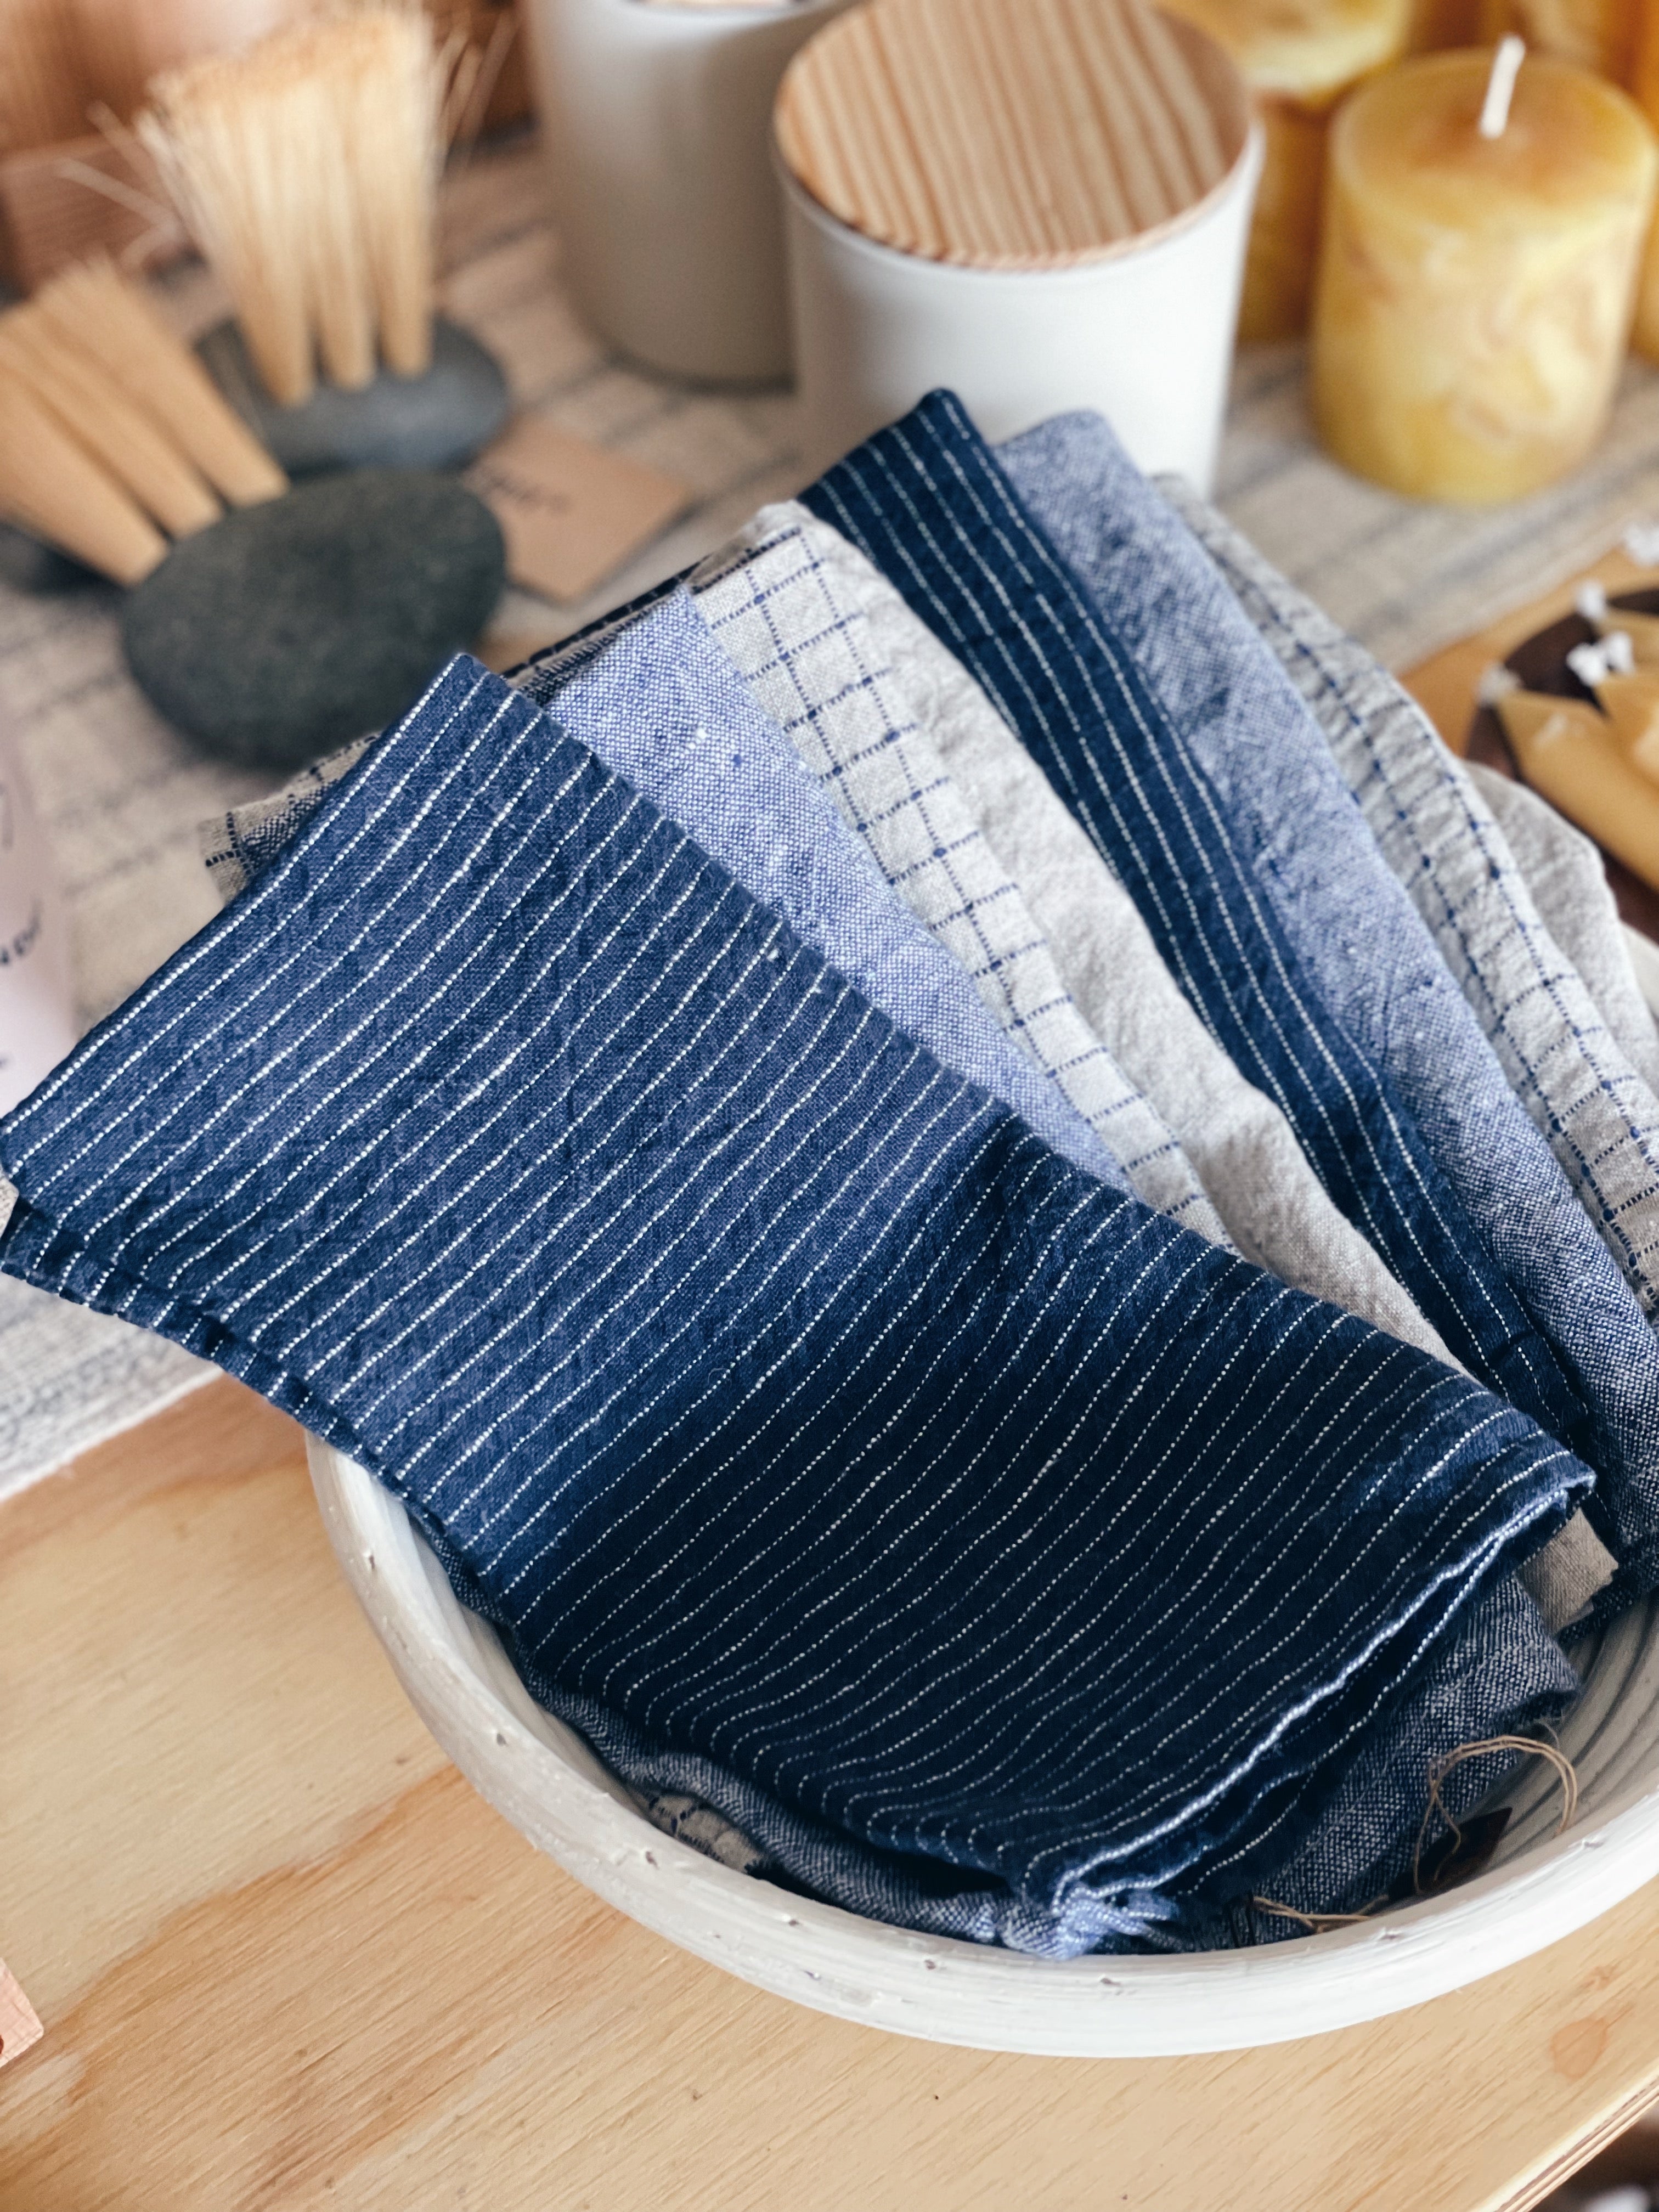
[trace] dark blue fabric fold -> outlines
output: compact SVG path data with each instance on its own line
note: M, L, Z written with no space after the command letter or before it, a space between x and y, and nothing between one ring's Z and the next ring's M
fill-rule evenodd
M1210 782L1131 656L1109 632L1086 592L1025 510L955 397L935 392L901 422L866 441L801 496L860 547L985 688L1134 898L1173 973L1234 1063L1284 1109L1334 1200L1373 1243L1470 1370L1576 1449L1593 1442L1587 1410L1552 1348L1497 1270L1382 1067L1359 1046L1301 960Z
M1250 1879L1238 1850L1304 1789L1329 1797L1328 1753L1437 1644L1471 1597L1542 1542L1589 1485L1589 1472L1522 1415L1427 1357L1283 1285L1081 1172L895 1028L628 786L496 678L462 659L331 793L272 871L171 961L0 1127L0 1157L19 1192L0 1249L6 1272L165 1333L252 1382L387 1481L429 1531L465 1600L497 1623L532 1690L586 1699L664 1745L709 1759L906 1873L915 1923L1059 1952L1138 1939L1225 1859L1230 1885Z

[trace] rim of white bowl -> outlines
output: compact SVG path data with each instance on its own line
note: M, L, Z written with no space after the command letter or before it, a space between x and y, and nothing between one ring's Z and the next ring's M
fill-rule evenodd
M863 1918L720 1865L655 1828L576 1735L533 1705L488 1626L465 1612L398 1500L343 1455L307 1437L312 1474L331 1543L404 1686L435 1737L477 1790L518 1831L606 1901L687 1950L768 1990L836 2016L927 2040L1033 2055L1088 2057L1164 2057L1259 2046L1353 2026L1451 1991L1516 1962L1583 1926L1659 1874L1659 1769L1583 1817L1579 1826L1443 1897L1415 1902L1362 1925L1258 1948L1157 1957L1094 1956L1061 1963L922 1935Z

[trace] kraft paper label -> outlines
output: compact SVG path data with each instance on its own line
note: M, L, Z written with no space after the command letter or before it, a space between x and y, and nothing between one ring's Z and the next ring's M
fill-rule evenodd
M495 512L505 534L508 576L518 585L552 600L580 599L661 531L691 501L690 487L662 471L580 441L533 416L519 419L474 465L468 480Z

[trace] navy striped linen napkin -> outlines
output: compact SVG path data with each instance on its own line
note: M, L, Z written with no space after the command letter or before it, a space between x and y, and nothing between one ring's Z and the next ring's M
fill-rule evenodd
M952 1024L937 1027L936 994L923 988L903 923L945 958L884 885L869 885L854 835L775 725L766 720L684 595L674 593L594 655L557 656L538 669L531 695L555 708L567 731L659 805L907 1030L970 1077ZM1293 1936L1304 1931L1294 1914L1341 1911L1389 1890L1407 1868L1423 1816L1431 1762L1473 1741L1515 1735L1559 1716L1577 1695L1577 1677L1521 1591L1506 1585L1480 1595L1460 1616L1394 1711L1392 1686L1328 1757L1364 1774L1363 1790L1347 1782L1322 1815L1292 1802L1250 1844L1253 1860L1283 1853L1261 1885L1285 1911L1252 1910L1233 1899L1225 1915L1167 1923L1158 1940L1172 1947ZM914 1887L873 1851L805 1820L718 1762L656 1744L616 1714L550 1686L548 1702L588 1737L659 1823L729 1863L756 1873L781 1873L821 1894L901 1921L915 1914ZM289 792L212 825L209 856L222 884L256 878L271 866L343 771L343 759L300 779ZM846 687L839 651L823 656L820 643L840 634L809 602L799 624L781 620L785 597L775 588L763 594L778 671L792 667L821 713L833 712ZM818 534L820 554L857 564L921 647L944 650L838 534L793 508L793 527ZM1492 1759L1463 1763L1443 1785L1448 1813L1460 1816L1496 1778ZM961 969L947 961L981 1023L991 1022ZM1527 1565L1529 1578L1565 1541L1565 1531ZM1026 758L987 702L983 711L1020 759ZM656 714L642 719L636 703L650 689ZM1109 889L1123 896L1084 840ZM987 1084L1018 1111L1017 1096Z
M910 1881L915 1923L1057 1953L1139 1938L1309 1775L1457 1617L1468 1596L1547 1538L1592 1478L1527 1419L1425 1355L1281 1285L1080 1172L894 1028L640 796L495 678L460 659L342 783L274 868L105 1023L0 1129L15 1198L0 1249L6 1272L165 1333L240 1376L378 1474L416 1513L465 1600L497 1624L532 1688L587 1699L665 1746L717 1759L821 1829L860 1839Z
M1096 600L1034 521L952 394L934 393L902 422L866 442L805 495L803 502L857 544L982 684L1131 893L1182 988L1236 1065L1282 1108L1334 1201L1367 1236L1468 1369L1613 1477L1605 1517L1645 1578L1645 1481L1659 1428L1659 1368L1645 1325L1557 1166L1500 1080L1500 1091L1552 1181L1540 1194L1530 1154L1516 1152L1512 1204L1536 1243L1555 1255L1578 1225L1588 1268L1603 1267L1639 1324L1621 1368L1577 1290L1515 1266L1529 1300L1493 1257L1488 1218L1475 1221L1401 1091L1400 1055L1381 1055L1339 1005L1271 856L1264 854ZM1371 1021L1408 1028L1399 992L1385 988ZM1370 836L1344 793L1359 836Z
M1457 978L1477 939L1490 988L1506 967L1498 850L1458 852L1443 817L1424 844L1423 793L1370 781L1366 748L1357 745L1346 778L1324 731L1204 545L1127 459L1100 417L1073 416L1012 442L997 459L1019 498L1084 585L1103 635L1128 656L1213 796L1237 851L1327 1009L1385 1074L1487 1256L1486 1273L1505 1282L1562 1361L1592 1413L1606 1531L1628 1566L1623 1587L1645 1587L1659 1570L1659 1346L1640 1299L1641 1193L1652 1183L1634 1076L1617 1089L1609 1039L1599 1076L1573 1066L1553 992L1577 987L1558 956L1547 975L1531 957L1507 976L1508 1073ZM1524 1073L1547 1066L1555 1119L1540 1127L1517 1097ZM1427 918L1451 904L1460 918L1433 936ZM1449 757L1417 716L1419 750Z

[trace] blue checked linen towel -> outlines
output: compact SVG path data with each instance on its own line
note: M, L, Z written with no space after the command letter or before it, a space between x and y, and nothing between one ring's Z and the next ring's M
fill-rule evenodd
M417 1515L465 1601L497 1624L532 1689L586 1699L671 1749L718 1760L819 1828L860 1840L912 1887L912 1923L1061 1954L1155 1932L1224 1857L1230 1889L1252 1879L1231 1849L1285 1804L1331 1794L1326 1753L1434 1648L1470 1596L1541 1543L1588 1487L1589 1472L1522 1416L1425 1355L1292 1291L1081 1172L894 1027L635 792L500 682L463 659L338 786L289 851L0 1126L0 1156L16 1190L0 1250L7 1272L163 1332L238 1375L377 1473Z
M1240 1068L1285 1110L1334 1200L1365 1233L1469 1370L1592 1457L1607 1480L1598 1508L1635 1583L1650 1579L1659 1435L1659 1351L1634 1299L1541 1139L1516 1104L1456 988L1380 858L1316 730L1305 749L1233 744L1235 688L1243 675L1282 685L1295 716L1306 712L1197 545L1198 578L1161 569L1157 544L1143 545L1115 599L1093 551L1112 537L1083 488L1055 495L1071 552L1089 564L1085 583L1035 520L952 396L939 393L851 455L804 496L884 570L992 696L1132 894L1186 994ZM1482 1086L1481 1158L1454 1081L1481 1077L1483 1054L1494 1081ZM1376 945L1401 949L1406 924L1422 936L1425 958L1395 969ZM1185 674L1179 721L1164 701ZM1358 990L1351 969L1371 971L1370 996ZM1167 518L1170 510L1138 477L1141 492ZM1354 842L1328 842L1345 817Z
M763 509L732 544L701 564L690 580L700 613L896 893L970 978L988 1011L1109 1146L1137 1196L1220 1244L1230 1240L1170 1128L1084 1018L1058 972L1054 951L1015 882L996 856L909 702L864 610L851 603L809 541L814 519L794 510Z

